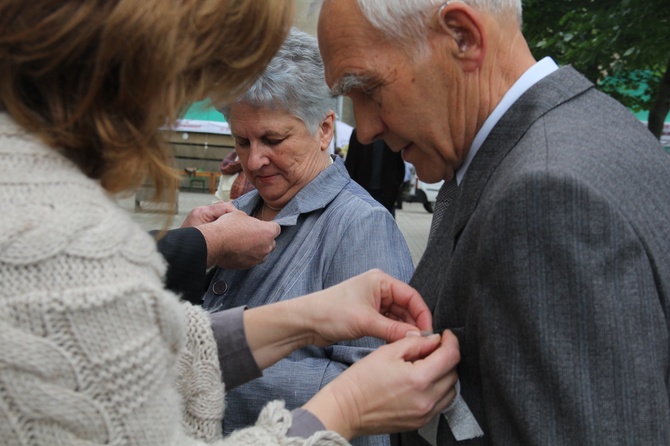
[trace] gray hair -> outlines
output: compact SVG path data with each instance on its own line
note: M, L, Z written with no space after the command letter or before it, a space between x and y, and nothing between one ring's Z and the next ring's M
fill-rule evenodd
M365 19L369 22L387 38L407 44L414 42L423 42L428 33L427 23L442 4L449 3L442 0L355 0ZM514 16L520 25L522 21L522 0L452 0L466 4L477 10L487 11L500 18ZM311 11L316 12L326 0L313 0Z
M287 111L303 121L310 132L314 134L323 120L331 111L335 110L336 100L332 95L325 81L323 65L316 38L293 27L277 54L271 61L263 74L256 81L249 90L229 104L216 108L229 120L232 104L247 104L255 107Z

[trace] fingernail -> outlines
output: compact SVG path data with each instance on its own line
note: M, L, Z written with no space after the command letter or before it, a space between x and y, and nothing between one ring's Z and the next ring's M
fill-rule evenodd
M406 337L418 337L422 336L422 332L420 332L416 330L411 330L413 331L408 331L405 336Z

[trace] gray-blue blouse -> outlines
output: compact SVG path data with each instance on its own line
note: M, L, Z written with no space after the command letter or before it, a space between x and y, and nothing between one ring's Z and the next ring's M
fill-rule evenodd
M264 262L248 270L216 269L205 296L202 307L213 312L245 305L253 307L296 297L326 288L373 268L378 268L408 283L413 271L412 258L403 236L391 214L350 177L341 159L337 156L335 162L302 189L282 210L273 221L281 225L281 233L276 240L276 248ZM254 423L261 409L269 401L282 398L289 409L300 407L322 387L332 380L350 365L384 342L374 338L364 338L359 340L339 343L326 348L310 347L300 349L263 372L263 377L226 392L227 405L235 410L226 412L224 427L226 433ZM252 216L262 199L255 190L235 200L235 206ZM388 444L388 436L362 438L352 444L378 445Z

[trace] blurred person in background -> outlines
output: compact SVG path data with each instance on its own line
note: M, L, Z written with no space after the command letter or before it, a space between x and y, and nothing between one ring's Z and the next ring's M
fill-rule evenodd
M345 165L352 179L362 186L373 198L379 202L394 216L397 198L405 175L405 166L401 154L393 151L380 139L370 144L363 144L356 138L356 130L354 129L351 135Z
M255 188L251 182L246 178L236 152L234 150L223 159L220 165L221 176L219 182L215 195L212 201L213 204L220 202L227 202L236 199Z

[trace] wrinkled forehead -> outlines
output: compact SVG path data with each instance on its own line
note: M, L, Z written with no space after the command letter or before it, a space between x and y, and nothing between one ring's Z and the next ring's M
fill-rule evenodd
M353 0L326 1L319 17L318 28L318 35L319 45L324 65L326 82L335 95L347 94L342 88L349 89L367 79L376 76L375 71L380 52L386 39L365 19ZM347 3L351 4L350 8L345 7Z

